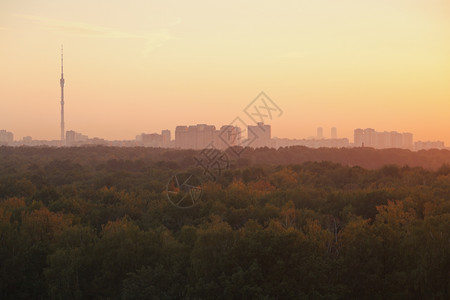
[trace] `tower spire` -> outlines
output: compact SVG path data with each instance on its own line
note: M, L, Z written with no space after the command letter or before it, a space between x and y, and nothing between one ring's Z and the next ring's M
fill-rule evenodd
M61 94L61 144L64 145L65 138L64 121L64 86L65 82L63 74L63 45L61 45L61 76L60 80Z
M61 74L63 74L63 45L61 45Z

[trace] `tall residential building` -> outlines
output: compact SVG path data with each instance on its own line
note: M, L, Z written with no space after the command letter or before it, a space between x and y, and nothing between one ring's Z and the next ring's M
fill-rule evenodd
M376 138L377 140L377 136L375 130L370 128L368 128L363 130L361 129L355 129L354 132L354 143L356 147L374 147L377 143Z
M412 133L401 133L394 131L388 132L386 131L382 132L378 132L370 128L365 129L354 129L354 147L372 147L377 149L396 148L406 149L413 150L413 137Z
M377 134L375 130L370 128L364 130L365 140L365 146L368 147L376 147L376 142Z
M322 139L323 137L323 129L322 127L318 127L317 130L317 137L318 139Z
M5 130L0 130L0 144L6 145L11 144L13 143L14 137L13 133Z
M65 145L68 146L72 146L79 145L88 140L88 136L74 131L72 130L66 132L65 141L66 142Z
M405 149L414 150L413 135L412 133L403 133L403 148Z
M188 128L194 130L195 134L195 137L193 138L194 144L193 144L191 149L203 149L210 145L214 140L216 132L216 129L214 125L199 124L195 126L191 126Z
M209 145L213 142L216 135L216 130L214 125L198 124L197 125L183 126L177 126L175 132L175 147L183 149L203 149Z
M169 147L171 140L171 134L170 130L162 130L161 134L162 136L162 147L166 148Z
M363 130L358 128L354 130L354 146L357 147L364 147L364 132Z
M214 143L217 149L225 149L230 147L237 146L241 145L241 130L239 127L231 125L223 125L217 132L215 140L214 138Z
M249 142L249 147L257 148L262 147L268 147L271 139L271 127L270 125L266 125L262 122L258 122L256 126L249 125L248 128L248 140L254 142Z
M175 132L175 147L183 149L194 149L198 150L208 148L210 147L223 150L229 147L236 146L241 144L241 128L231 125L226 125L221 127L218 131L214 125L200 124L196 125L184 126L177 126Z
M392 146L391 133L389 132L383 131L385 132L378 132L377 135L376 146L381 149L386 148L392 148Z
M395 131L391 131L393 132L390 132L390 137L391 143L390 148L403 148L403 136L402 134Z
M175 146L176 148L187 149L188 147L188 142L187 144L188 138L188 127L186 126L177 126L175 130Z
M66 145L69 146L73 144L75 144L76 138L76 134L78 134L74 131L70 130L66 132L66 138L65 136Z
M187 135L187 140L186 142L187 144L185 148L188 149L196 149L197 137L197 126L195 125L190 125L192 126L188 126Z
M331 130L331 139L337 139L337 129L336 127L332 127Z

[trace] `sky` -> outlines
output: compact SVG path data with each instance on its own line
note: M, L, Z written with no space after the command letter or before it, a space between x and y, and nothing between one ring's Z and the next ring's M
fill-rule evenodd
M64 44L65 107L65 128L94 137L131 140L141 133L159 132L163 129L171 129L173 138L175 126L203 123L219 126L232 122L237 116L251 124L243 110L263 90L284 113L265 122L272 125L272 137L307 138L316 135L316 127L323 127L325 137L330 137L330 127L337 127L339 137L347 137L352 141L354 128L373 128L379 131L413 132L415 140L444 140L450 146L450 0L367 0L227 1L75 0L0 0L0 128L13 132L16 140L28 135L38 139L58 140L60 133L60 50Z

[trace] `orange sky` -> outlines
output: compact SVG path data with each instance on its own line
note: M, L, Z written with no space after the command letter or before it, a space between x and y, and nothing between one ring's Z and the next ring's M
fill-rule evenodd
M108 139L133 139L138 134L156 132L167 128L173 131L176 125L203 123L219 125L230 123L236 116L245 117L243 110L260 91L265 91L285 113L271 122L273 137L306 138L314 135L317 127L323 127L325 136L329 136L330 127L338 127L338 136L353 139L353 129L371 127L379 131L392 130L413 132L415 140L443 140L450 146L450 2L446 0L383 0L233 1L108 1L1 0L0 5L0 129L12 130L17 140L29 134L35 139L59 139L59 110L60 45L64 43L65 63L65 107L66 129Z

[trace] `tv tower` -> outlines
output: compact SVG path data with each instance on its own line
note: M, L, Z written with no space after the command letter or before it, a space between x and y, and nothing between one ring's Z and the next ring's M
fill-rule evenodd
M61 93L61 140L63 146L64 144L65 137L64 124L64 87L65 81L63 75L63 47L61 44L61 77L60 81Z

